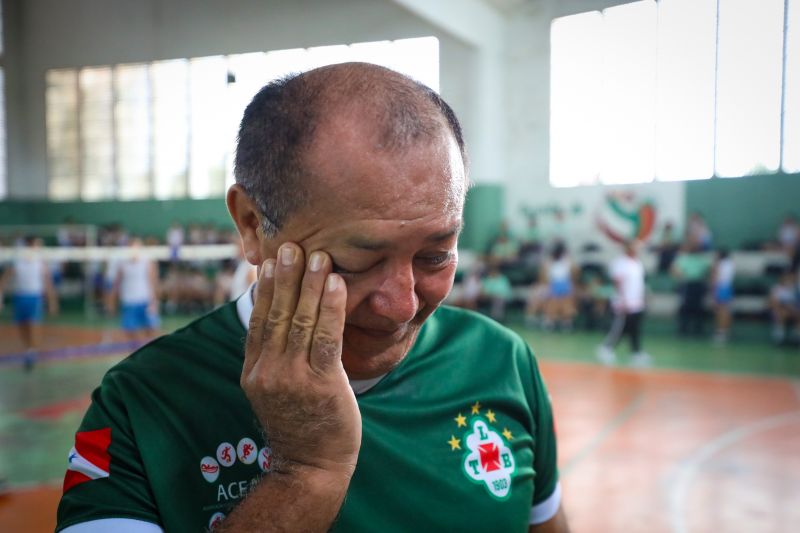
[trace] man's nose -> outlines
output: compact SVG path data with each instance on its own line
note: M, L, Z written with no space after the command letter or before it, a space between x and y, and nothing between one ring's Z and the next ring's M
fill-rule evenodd
M371 298L371 305L373 313L387 318L395 324L405 323L413 319L419 309L419 299L415 291L416 283L412 265L394 268L389 272L378 290L374 292Z

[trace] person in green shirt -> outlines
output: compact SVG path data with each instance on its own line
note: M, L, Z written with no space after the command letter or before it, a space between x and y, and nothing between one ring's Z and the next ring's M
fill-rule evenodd
M227 204L242 241L245 258L259 267L258 280L243 296L176 332L148 344L108 372L93 398L70 453L57 529L65 533L195 531L249 532L262 531L569 531L561 505L552 409L531 348L514 333L472 312L440 306L453 284L467 182L466 157L460 125L450 107L433 90L375 64L350 63L323 67L265 85L247 107L240 127L235 166L236 183L228 191Z
M672 266L673 276L679 281L681 301L678 313L678 321L679 333L683 335L691 333L702 336L705 317L704 299L708 288L708 283L712 262L708 255L704 253L699 245L688 244L684 252L677 257Z

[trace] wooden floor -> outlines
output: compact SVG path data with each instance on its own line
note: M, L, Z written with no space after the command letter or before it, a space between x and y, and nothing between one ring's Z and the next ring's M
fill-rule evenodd
M795 532L800 528L800 388L796 376L777 377L664 369L638 370L622 367L608 368L576 359L575 350L592 351L594 338L542 339L548 351L540 363L554 403L559 441L559 458L566 510L574 532ZM106 353L97 346L113 346L121 337L89 328L62 325L48 329L48 348L54 355L28 373L8 358L18 351L12 326L0 323L0 416L0 474L8 478L9 490L0 497L0 532L52 532L66 456L91 391L106 370L123 355ZM86 346L63 355L63 347ZM558 354L557 346L568 346L570 353ZM680 341L667 337L660 342L670 345ZM534 345L537 333L526 335ZM786 355L800 358L800 352Z

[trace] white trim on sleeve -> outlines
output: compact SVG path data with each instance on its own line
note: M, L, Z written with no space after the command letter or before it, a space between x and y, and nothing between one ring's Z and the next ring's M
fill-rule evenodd
M532 506L529 517L529 525L537 525L546 522L555 516L561 504L561 493L560 480L556 485L554 490L548 498L538 504Z
M140 520L123 518L105 519L93 520L73 525L64 529L59 533L105 533L112 531L115 533L164 533L164 530L156 524L149 522Z

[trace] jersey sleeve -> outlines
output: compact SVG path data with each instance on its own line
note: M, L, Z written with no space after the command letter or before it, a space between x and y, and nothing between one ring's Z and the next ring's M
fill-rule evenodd
M67 469L64 480L63 495L58 508L56 531L60 531L73 525L103 519L121 518L138 520L155 524L160 522L158 513L128 416L128 409L118 389L114 374L107 374L99 388L94 391L91 404L76 434L74 445L67 457Z
M533 403L532 407L535 426L535 441L534 460L535 484L532 505L536 506L552 496L557 487L559 476L557 465L557 451L554 420L550 398L533 354L528 349L533 375L533 389L532 393Z

